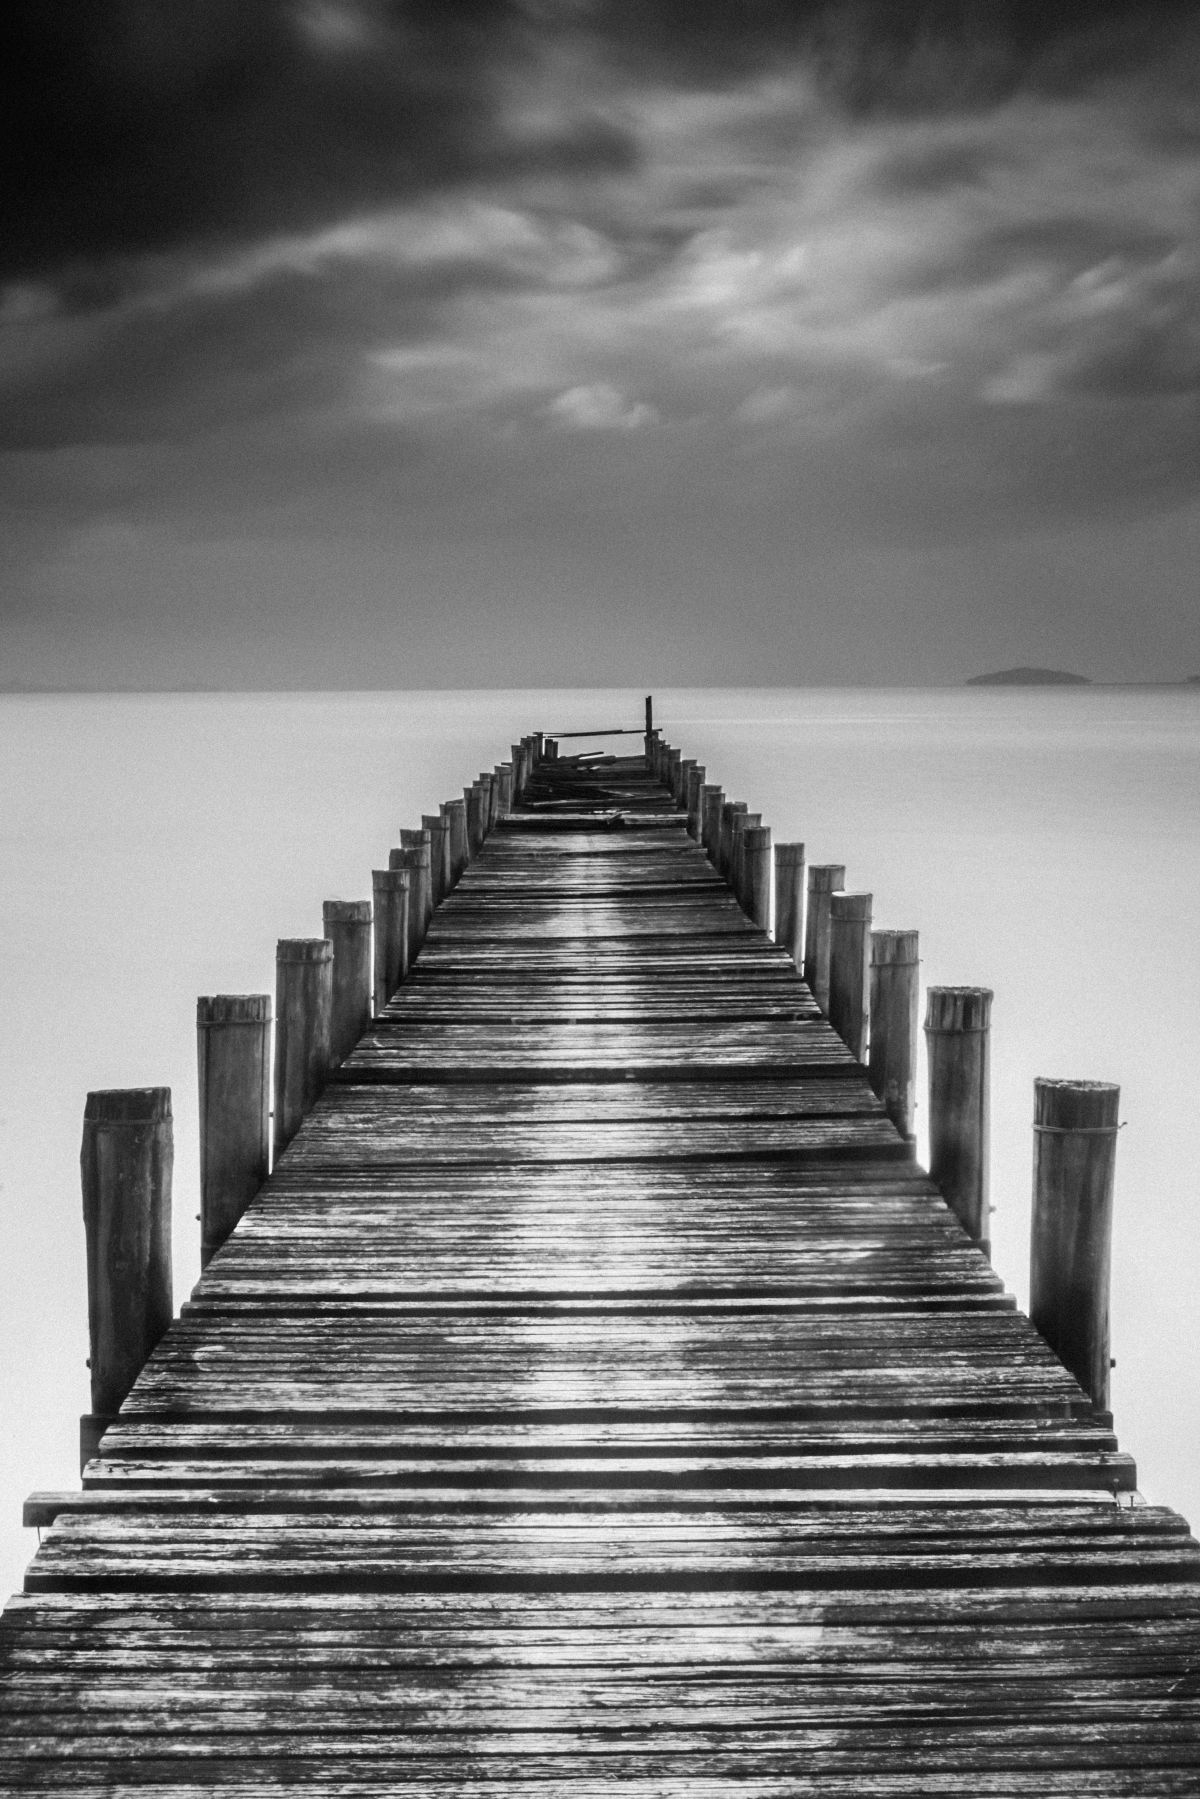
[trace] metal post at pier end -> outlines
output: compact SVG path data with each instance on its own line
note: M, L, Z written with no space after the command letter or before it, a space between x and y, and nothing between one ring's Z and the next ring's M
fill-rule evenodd
M992 990L981 988L935 987L928 989L925 1027L928 1066L930 1155L929 1174L968 1233L985 1254L990 1254L989 1184L990 1118L990 1033Z
M773 866L771 830L769 826L749 827L742 835L742 890L739 896L743 909L754 924L765 932L769 931L772 894Z
M319 939L278 941L276 955L274 1102L274 1152L276 1160L289 1143L324 1086L329 1071L333 945L323 937Z
M874 930L871 934L869 1020L870 1024L868 1082L900 1134L910 1143L914 1141L915 1091L919 1018L919 968L918 933L914 930Z
M91 1412L80 1418L80 1469L95 1455L100 1437L113 1419L172 1318L171 1211L173 1140L170 1088L150 1088L89 1092L85 1105L80 1165L86 1248L90 1360Z
M805 844L801 843L776 844L774 852L774 882L775 886L774 941L789 952L798 970L802 967L805 883Z
M811 865L808 870L805 933L804 979L822 1012L828 1014L829 992L831 901L833 893L844 888L845 865Z
M723 788L715 784L706 784L702 789L702 818L701 843L711 864L716 868L721 836L721 820L725 796Z
M1030 1316L1041 1335L1102 1413L1108 1413L1111 1364L1109 1308L1113 1198L1120 1090L1117 1084L1041 1079L1035 1080L1034 1157Z
M374 1013L380 1015L407 972L409 873L406 868L372 871L374 915Z
M439 907L449 891L451 883L450 856L450 833L449 820L440 812L436 815L422 815L422 828L430 832L431 868L431 903L434 910Z
M830 1024L860 1063L866 1062L869 1010L869 969L872 899L871 893L838 891L830 894L830 951L828 1017Z
M271 1000L269 995L200 996L196 1008L198 1076L201 1267L206 1268L213 1254L227 1238L269 1173L271 1080Z
M330 1046L331 1065L338 1065L356 1044L368 1027L371 1015L372 977L372 907L369 901L326 900L323 906L324 935L333 946Z

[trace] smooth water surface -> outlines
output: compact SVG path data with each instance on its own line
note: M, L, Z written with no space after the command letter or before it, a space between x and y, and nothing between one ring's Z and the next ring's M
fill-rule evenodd
M848 886L875 893L875 924L920 929L924 981L994 987L993 1258L1006 1283L1026 1299L1033 1076L1118 1080L1123 1090L1114 1274L1114 1407L1121 1444L1139 1458L1142 1491L1200 1521L1200 1155L1195 1126L1200 1065L1200 974L1194 925L1200 880L1200 690L713 690L656 695L656 716L670 737L786 840L806 840L810 860L845 862ZM5 922L5 997L0 1019L0 1588L15 1591L36 1540L19 1529L20 1502L30 1489L77 1485L77 1418L88 1407L86 1301L77 1151L85 1092L108 1086L171 1085L176 1118L176 1305L198 1272L194 1002L199 993L271 991L277 937L320 935L323 898L365 896L398 831L501 759L524 731L640 723L641 695L578 692L17 697L1 699L0 904Z

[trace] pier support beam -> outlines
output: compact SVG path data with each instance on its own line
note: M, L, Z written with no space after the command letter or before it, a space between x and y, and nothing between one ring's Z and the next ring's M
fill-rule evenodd
M844 888L845 865L814 865L809 868L805 936L804 978L822 1012L828 1014L829 996L831 900L833 893Z
M918 933L914 930L878 930L871 932L869 1080L871 1086L901 1135L910 1143L914 1141L915 1091L919 1019L919 968Z
M805 883L805 844L801 843L776 844L774 854L775 910L774 919L774 941L789 952L798 969L802 968Z
M989 1179L990 1123L990 1020L993 991L981 988L934 987L928 990L925 1026L929 1089L930 1175L974 1242L988 1255L990 1251Z
M1036 1328L1101 1411L1108 1412L1110 1377L1109 1300L1113 1195L1120 1087L1108 1083L1035 1080L1034 1154L1030 1317Z
M268 995L199 997L197 1003L201 1267L205 1268L215 1252L227 1238L269 1173L271 1077L271 1001Z
M372 871L375 928L374 937L374 1011L377 1016L382 1013L393 993L403 980L408 966L408 931L409 873L406 868Z
M86 1245L92 1411L80 1419L81 1468L95 1454L99 1439L119 1409L150 1354L170 1324L172 1315L171 1232L171 1187L173 1156L171 1097L169 1088L93 1091L86 1098L81 1155L81 1176Z
M833 892L830 897L830 949L828 1015L830 1024L860 1063L866 1062L869 1009L870 930L872 911L872 894Z
M323 907L324 936L331 942L333 951L330 1039L330 1065L338 1065L359 1040L369 1025L371 1014L372 978L372 907L369 901L326 900Z

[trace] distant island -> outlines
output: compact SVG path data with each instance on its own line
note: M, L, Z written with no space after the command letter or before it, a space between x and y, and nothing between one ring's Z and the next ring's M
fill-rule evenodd
M970 677L967 685L1033 686L1038 685L1091 685L1090 678L1074 673L1037 667L1022 666L1006 670Z

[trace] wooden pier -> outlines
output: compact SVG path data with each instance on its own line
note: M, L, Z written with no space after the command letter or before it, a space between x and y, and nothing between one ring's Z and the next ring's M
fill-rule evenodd
M899 1799L903 1795L1186 1796L1200 1793L1200 1549L1177 1514L1142 1502L1109 1420L1019 1312L781 946L756 922L755 825L741 827L744 907L698 840L710 788L670 766L652 732L646 757L514 753L512 810L491 794L432 820L403 852L440 898L411 967L322 1091L144 1367L74 1493L34 1495L26 1511L44 1537L0 1628L0 1793L299 1795L492 1799ZM475 829L477 847L451 891L452 840Z

